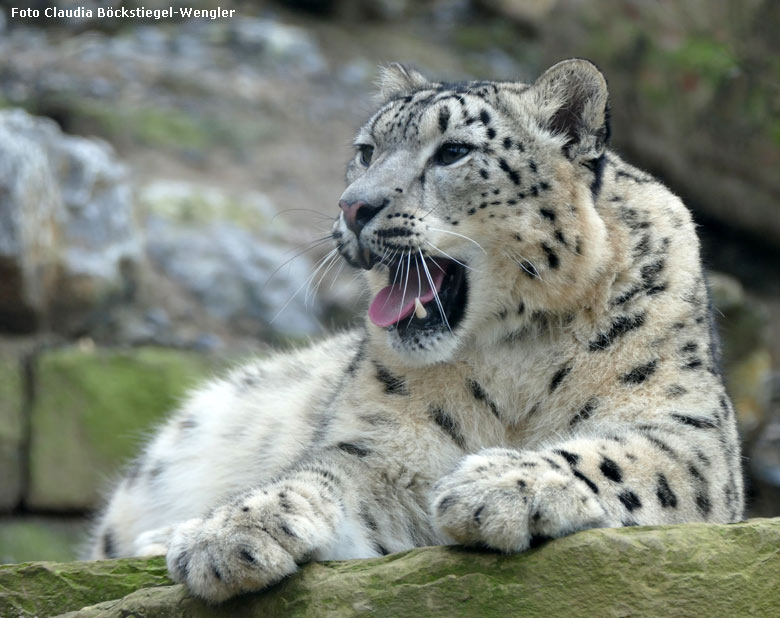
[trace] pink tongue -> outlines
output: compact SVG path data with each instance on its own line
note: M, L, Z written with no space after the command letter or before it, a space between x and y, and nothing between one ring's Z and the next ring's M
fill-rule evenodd
M400 273L395 284L385 287L376 295L369 308L368 315L372 322L379 327L386 327L394 324L410 316L415 308L415 298L419 297L422 304L424 304L434 299L434 293L424 269L420 268L419 262L413 262L407 279L405 271ZM436 292L439 292L445 275L444 268L432 260L426 258L425 262Z

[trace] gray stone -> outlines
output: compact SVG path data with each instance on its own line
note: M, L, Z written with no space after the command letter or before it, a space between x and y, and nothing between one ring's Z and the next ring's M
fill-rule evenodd
M113 299L128 296L142 255L142 241L135 220L131 189L126 168L119 162L110 146L102 141L65 135L52 120L32 116L21 110L0 111L0 269L2 284L0 307L0 327L14 331L30 331L47 320L53 328L67 332L80 330Z
M306 291L307 280L312 273L310 262L303 256L294 259L295 253L289 247L289 232L269 201L261 194L249 194L237 200L213 188L200 188L180 183L156 183L141 192L141 202L147 215L145 223L148 255L155 266L172 280L192 293L202 307L213 316L230 325L234 331L273 339L277 335L299 337L319 332L319 304Z

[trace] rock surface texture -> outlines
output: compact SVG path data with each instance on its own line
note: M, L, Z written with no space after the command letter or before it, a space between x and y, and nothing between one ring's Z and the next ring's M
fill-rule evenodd
M298 573L264 593L244 596L219 607L209 607L188 596L183 588L167 580L162 559L72 563L32 563L0 567L0 614L4 616L60 615L70 617L203 618L264 616L309 617L390 616L520 616L748 616L756 618L780 616L780 519L757 519L734 525L693 524L676 526L591 530L551 542L521 555L506 556L451 547L422 548L378 559L308 564Z
M21 110L0 110L0 329L13 332L31 332L43 322L60 331L82 331L92 312L111 298L126 295L142 254L141 236L135 221L127 169L117 159L112 148L103 141L65 135L52 120L32 116Z

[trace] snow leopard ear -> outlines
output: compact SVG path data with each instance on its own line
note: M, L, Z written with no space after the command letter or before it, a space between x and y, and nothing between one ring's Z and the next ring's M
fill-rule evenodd
M391 63L390 65L381 68L381 72L378 81L379 90L378 95L379 100L387 100L393 97L409 93L422 87L428 84L428 80L421 74L415 70L406 67L398 63Z
M534 99L532 107L535 111L543 128L555 135L564 138L563 149L569 159L589 160L599 157L605 149L610 133L607 83L599 69L589 61L582 59L569 59L556 64L539 77L530 90Z

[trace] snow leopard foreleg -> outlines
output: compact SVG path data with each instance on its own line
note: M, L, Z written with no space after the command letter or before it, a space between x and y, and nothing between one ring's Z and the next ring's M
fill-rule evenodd
M569 439L547 449L528 451L493 448L464 458L454 472L441 479L433 489L431 509L438 528L455 541L465 544L487 546L507 552L523 551L541 540L564 536L588 528L677 523L693 521L734 522L742 517L742 480L734 470L739 470L739 453L735 434L716 418L678 414L675 423L648 423L591 436Z
M296 570L298 565L312 558L348 558L380 555L371 545L370 535L360 514L361 508L365 509L366 497L359 495L361 485L365 488L366 469L346 453L333 450L309 459L275 482L247 491L213 510L207 518L186 521L174 528L167 554L167 563L171 578L186 585L193 594L211 602L219 602L242 593L261 590L275 583Z

